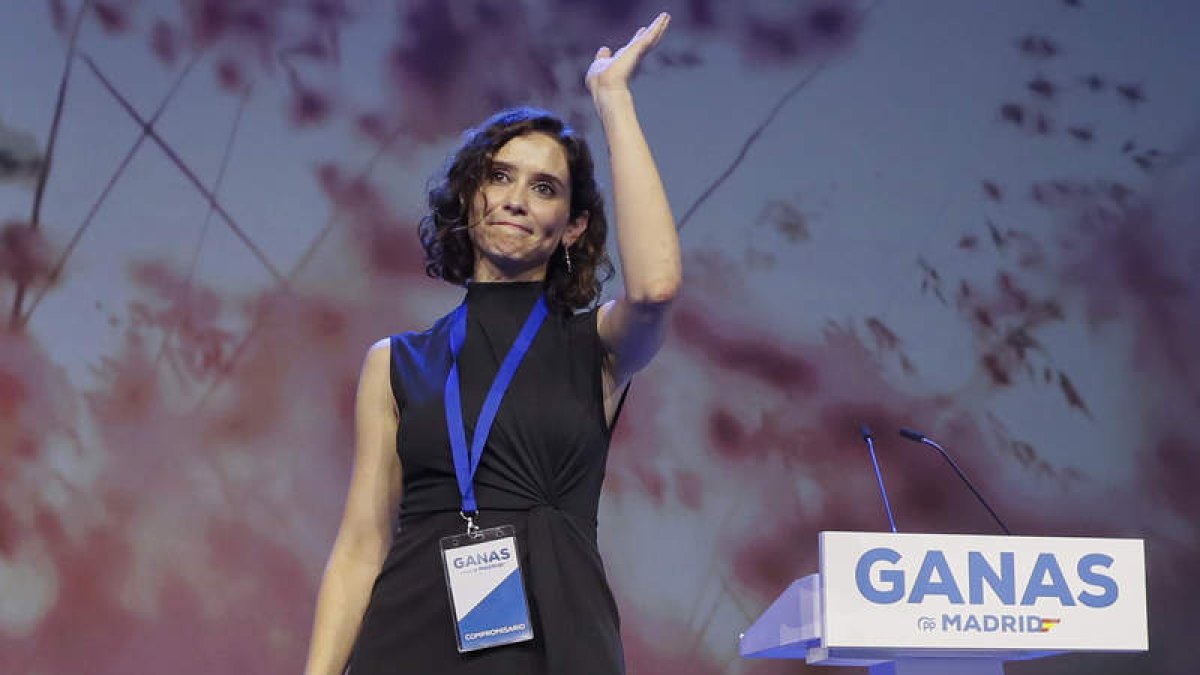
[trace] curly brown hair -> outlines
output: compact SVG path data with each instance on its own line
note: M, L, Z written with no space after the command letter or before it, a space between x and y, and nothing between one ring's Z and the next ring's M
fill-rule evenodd
M570 249L571 271L566 270L564 247L560 246L548 263L544 285L548 305L559 310L572 311L594 305L599 298L602 284L613 275L613 267L606 251L607 224L603 198L595 179L593 160L585 140L563 120L547 111L528 106L500 111L464 134L464 143L450 157L444 170L431 180L428 195L429 213L420 220L419 235L426 259L426 274L462 286L473 276L474 253L468 230L471 203L489 169L495 153L513 138L530 133L545 133L557 139L566 154L570 177L570 219L585 212L589 214L588 226Z

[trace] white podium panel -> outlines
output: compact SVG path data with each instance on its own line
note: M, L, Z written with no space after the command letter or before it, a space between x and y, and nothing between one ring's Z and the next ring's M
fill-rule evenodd
M820 536L824 644L828 647L878 647L952 650L1137 651L1148 649L1143 542L1138 540L996 536L823 532Z
M1144 546L1142 540L841 532L823 532L820 536L820 572L794 581L740 638L741 654L748 658L802 658L814 665L869 666L872 675L1003 675L1003 661L1037 658L1063 652L1144 651L1148 648L1145 583Z

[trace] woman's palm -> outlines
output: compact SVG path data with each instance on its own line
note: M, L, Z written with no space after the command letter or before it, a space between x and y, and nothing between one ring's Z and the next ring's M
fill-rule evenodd
M627 44L614 53L606 46L601 47L597 52L586 74L585 81L589 89L594 94L603 89L617 89L627 87L628 82L641 60L657 43L665 31L670 21L670 16L664 12L657 17L649 26L640 28Z

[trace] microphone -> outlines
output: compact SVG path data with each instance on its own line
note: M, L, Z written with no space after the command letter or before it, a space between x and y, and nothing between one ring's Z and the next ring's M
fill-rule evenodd
M860 431L863 439L867 445L874 468L886 513L887 514L892 533L897 533L897 528L894 519L893 513L884 484L877 459L871 429L865 424L860 427Z
M899 430L900 435L909 440L927 445L936 449L940 454L950 465L958 476L970 490L976 498L987 510L1006 535L1012 535L1010 530L959 467L955 461L941 445L921 432L906 427Z

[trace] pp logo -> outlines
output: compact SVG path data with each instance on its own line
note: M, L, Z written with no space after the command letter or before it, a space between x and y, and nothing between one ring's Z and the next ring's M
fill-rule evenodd
M935 618L927 616L918 617L917 624L917 628L921 631L926 632L935 631L937 628L937 622Z

